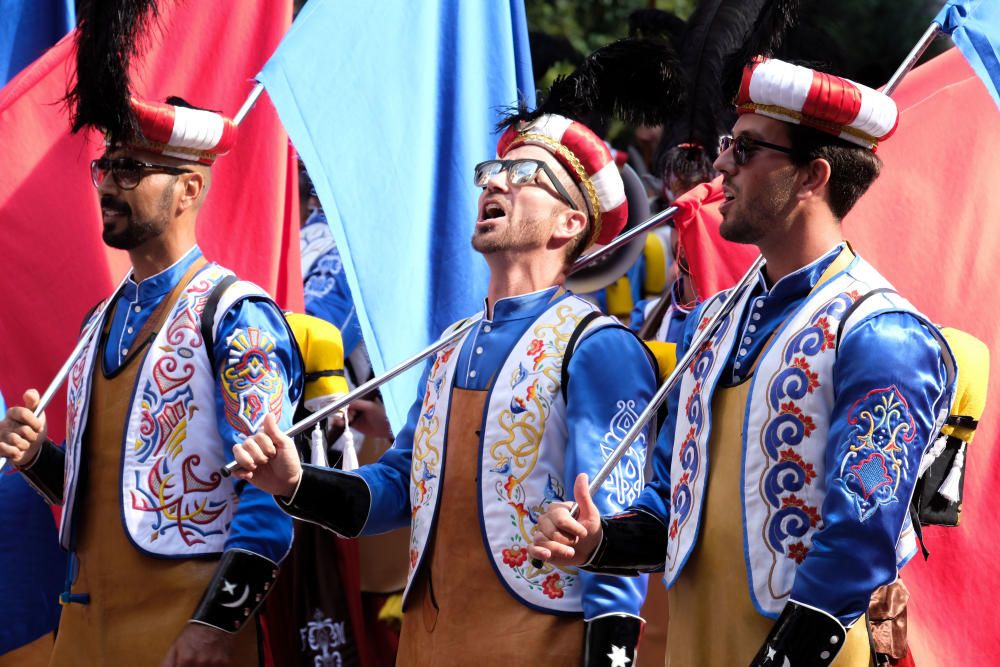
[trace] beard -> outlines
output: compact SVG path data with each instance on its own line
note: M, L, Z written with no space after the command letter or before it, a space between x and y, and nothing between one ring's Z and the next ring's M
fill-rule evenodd
M546 227L549 217L543 218L528 218L517 220L512 224L508 221L505 225L493 224L476 228L471 239L472 248L483 255L499 252L528 250L543 246L546 242L548 231Z
M720 236L727 241L743 244L755 244L776 228L795 205L791 182L779 182L771 189L757 192L749 197L741 192L737 194L737 199L724 215L719 230Z
M161 235L169 222L172 202L172 187L164 189L153 216L145 219L137 219L129 205L125 202L108 195L101 196L101 207L118 212L125 218L125 229L118 230L106 225L102 231L102 240L108 246L115 249L128 250L137 248L152 239Z

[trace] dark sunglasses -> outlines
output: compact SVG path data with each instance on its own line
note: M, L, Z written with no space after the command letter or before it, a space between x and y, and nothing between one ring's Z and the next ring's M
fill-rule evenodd
M744 135L735 138L730 135L720 136L719 147L719 151L720 155L727 150L732 148L734 161L738 166L742 166L746 164L757 150L762 148L769 149L791 155L793 151L790 148L751 138Z
M502 172L506 172L508 185L518 186L535 183L540 169L545 173L562 200L574 210L578 210L571 197L549 166L540 160L528 159L518 159L516 160L489 160L479 163L475 168L474 182L477 187L485 188L490 179Z
M91 178L95 187L99 187L109 172L115 183L120 189L127 190L135 189L146 173L154 171L174 175L192 173L191 170L172 166L153 164L136 160L128 157L121 157L116 159L104 158L96 159L91 162Z

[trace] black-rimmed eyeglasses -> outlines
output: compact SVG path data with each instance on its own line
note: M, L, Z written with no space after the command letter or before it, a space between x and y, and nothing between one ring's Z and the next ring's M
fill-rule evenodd
M155 164L139 161L129 157L121 157L116 159L104 158L96 159L91 162L91 178L95 187L99 187L109 172L115 183L120 189L127 190L135 189L146 173L154 171L174 175L192 173L191 170L177 167Z
M543 171L548 177L557 193L564 202L574 210L578 210L570 195L549 166L540 160L530 159L502 160L496 159L482 162L475 166L474 182L477 187L485 188L490 179L502 172L506 172L508 185L519 186L533 183L537 178L539 170Z
M749 137L744 135L735 138L729 135L720 137L719 146L719 151L720 155L731 147L733 151L733 157L736 165L741 166L746 164L757 150L761 148L773 150L791 155L793 151L789 148Z

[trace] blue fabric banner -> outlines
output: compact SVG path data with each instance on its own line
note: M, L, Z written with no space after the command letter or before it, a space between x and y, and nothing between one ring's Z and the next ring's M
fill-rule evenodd
M75 0L0 0L0 88L12 79L26 66L38 58L49 48L75 27Z
M488 280L486 263L471 249L470 241L477 212L478 189L472 183L474 165L495 155L496 124L503 110L521 100L535 104L523 0L492 0L488 2L387 0L357 3L334 0L311 0L259 76L314 183L340 251L375 373L381 373L427 346L450 323L480 311ZM383 389L392 425L398 431L416 394L419 367Z
M996 0L948 0L934 21L941 26L942 31L950 35L954 42L973 69L986 86L996 104L1000 107L1000 3Z

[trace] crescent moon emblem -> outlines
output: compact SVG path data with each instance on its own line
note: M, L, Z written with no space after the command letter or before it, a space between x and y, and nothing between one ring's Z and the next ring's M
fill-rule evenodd
M224 603L220 605L228 608L235 608L241 606L245 602L249 595L249 585L245 585L244 591L239 599L231 603Z

